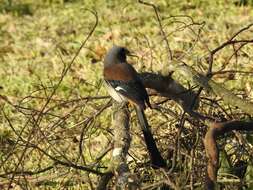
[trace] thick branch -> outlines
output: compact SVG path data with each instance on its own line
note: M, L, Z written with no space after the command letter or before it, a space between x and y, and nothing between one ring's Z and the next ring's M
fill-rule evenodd
M148 88L155 90L160 96L167 97L175 101L182 106L185 111L187 112L191 112L192 108L192 107L197 108L199 100L198 98L196 99L196 94L191 90L189 90L184 87L173 79L170 75L166 76L162 76L161 74L150 73L144 72L146 73L141 73L140 76L143 82L145 87ZM196 101L195 106L192 106L195 99L197 100Z
M253 115L253 103L238 97L235 95L229 90L228 90L222 86L223 85L217 83L205 76L198 73L192 68L186 65L181 65L183 66L177 66L176 70L180 72L187 80L190 80L196 84L200 85L202 87L206 90L212 92L217 95L221 97L224 101L226 103L233 106L237 106L239 108L243 111L249 114Z
M116 111L113 119L114 133L114 146L112 158L111 163L111 167L114 172L116 179L116 189L136 189L138 188L138 184L136 178L133 174L130 173L129 168L126 161L126 156L127 156L130 145L131 139L129 129L129 112L126 106L122 107L122 104L120 108L118 104L116 107Z
M215 184L217 180L217 173L219 166L219 152L216 140L220 136L222 136L227 133L233 130L253 131L253 120L252 122L232 121L228 121L230 122L218 123L214 123L210 124L210 127L205 136L204 141L205 148L208 159L207 171L206 178L206 189L211 190L215 189Z

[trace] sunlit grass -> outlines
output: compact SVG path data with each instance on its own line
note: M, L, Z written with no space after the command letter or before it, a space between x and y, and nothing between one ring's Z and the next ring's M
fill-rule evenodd
M13 103L20 106L24 105L31 109L40 110L47 100L38 100L26 96L47 97L52 91L53 87L57 84L65 65L69 63L93 25L96 18L86 9L94 9L98 13L99 23L93 35L82 50L53 97L57 100L70 100L88 96L107 95L102 83L102 60L105 52L114 44L126 46L137 54L140 58L130 60L139 71L150 71L159 72L166 68L170 62L167 58L167 52L153 10L149 7L145 7L135 1L123 1L113 0L109 1L77 0L70 1L59 0L37 1L27 0L21 1L13 0L11 5L6 1L0 3L0 94L7 97ZM192 48L196 36L191 30L178 31L172 34L168 38L173 54L179 56L184 55L183 61L195 67L201 72L206 72L207 65L204 58L208 53L208 48L213 49L233 35L238 30L249 23L253 15L252 7L247 6L243 7L237 6L231 1L209 1L205 0L185 1L173 0L169 1L161 0L156 2L162 17L165 28L167 34L177 29L181 24L172 23L173 19L168 16L185 15L191 16L198 23L206 22L200 36L201 40ZM64 138L56 147L62 150L66 150L65 155L75 160L78 153L78 143L72 143L74 138L79 138L82 128L81 126L73 127L77 121L81 121L88 117L92 117L99 106L104 104L106 100L97 100L92 102L81 102L77 111L70 114L70 120L55 130L54 137ZM87 135L83 153L86 159L86 164L92 163L97 155L113 137L107 132L111 130L111 110L109 109L87 127ZM157 135L162 135L174 130L176 122L160 125L165 119L156 112L150 112L150 123ZM245 90L247 83L252 84L252 76L236 75L233 81L217 76L215 80L222 82L230 89L237 91ZM15 128L19 132L25 124L26 116L19 113L11 106L0 100L0 106L11 119ZM232 61L228 68L248 71L252 71L252 45L244 48L245 56L240 57L240 62ZM39 152L33 151L31 160L27 157L26 168L31 169L48 165L48 160L38 161ZM147 155L139 137L134 136L132 143L132 153L139 151L138 159L146 159ZM219 70L223 62L228 59L232 52L232 48L227 48L215 58L214 70ZM13 136L4 117L0 115L0 142L6 137L12 138ZM69 113L73 108L71 104L53 109L52 113L62 117ZM50 131L56 119L49 116L41 123L44 130ZM73 186L81 189L79 181L82 172L72 171L71 175L75 176L75 182L69 182L67 186ZM49 186L56 189L64 177L55 180L43 182L44 186ZM167 105L174 109L178 113L182 112L181 108L170 101ZM181 82L187 84L176 72L172 77ZM241 35L242 39L251 38L252 31ZM102 165L107 166L110 154L102 160ZM165 138L164 141L159 142L161 147L166 148L164 144L168 143ZM189 18L183 16L180 21L190 22ZM48 145L42 138L41 143L44 148ZM133 133L138 134L134 121ZM88 179L86 175L84 184L88 186ZM51 173L65 171L61 167L60 169ZM193 28L196 32L200 27L200 25ZM58 103L50 102L50 107Z

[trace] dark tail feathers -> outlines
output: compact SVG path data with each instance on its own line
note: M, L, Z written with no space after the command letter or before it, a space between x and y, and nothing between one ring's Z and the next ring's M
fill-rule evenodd
M166 163L164 159L162 157L157 147L151 131L148 124L147 119L145 115L144 110L138 107L136 107L136 112L144 137L145 143L149 153L153 169L154 168L162 168L166 167Z

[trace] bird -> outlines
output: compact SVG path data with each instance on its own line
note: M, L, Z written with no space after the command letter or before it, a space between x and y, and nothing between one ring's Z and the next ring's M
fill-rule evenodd
M118 102L129 102L140 108L144 110L147 104L151 109L151 106L147 92L138 74L132 65L128 64L126 60L126 56L133 56L128 49L118 46L113 46L106 55L104 61L104 72L103 72L106 85L108 92L112 98Z
M127 48L120 46L115 45L106 53L104 60L104 67L103 74L106 88L109 94L116 102L121 103L129 103L134 105L136 112L144 137L145 142L150 156L152 165L156 168L163 167L167 166L165 162L161 156L154 139L148 124L147 119L145 115L144 110L148 107L152 109L147 91L146 90L142 81L134 67L127 62L127 56L134 56Z

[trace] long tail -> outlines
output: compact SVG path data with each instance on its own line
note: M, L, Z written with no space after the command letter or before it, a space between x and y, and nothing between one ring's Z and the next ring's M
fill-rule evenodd
M156 143L153 137L152 133L148 124L147 119L145 115L144 110L138 107L135 107L136 113L143 133L146 146L147 147L150 158L151 159L152 167L157 168L162 168L166 167L166 163L164 159L162 157L156 145Z

